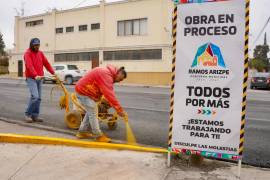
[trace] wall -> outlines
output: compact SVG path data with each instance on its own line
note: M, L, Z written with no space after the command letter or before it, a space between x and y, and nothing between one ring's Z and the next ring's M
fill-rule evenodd
M151 83L151 78L156 84L159 82L153 79L160 79L160 83L164 84L168 84L171 69L172 49L171 43L172 25L171 16L172 18L173 2L166 0L132 0L128 1L109 3L104 4L102 0L100 5L93 6L61 11L54 10L49 13L28 17L15 17L15 31L14 39L16 45L10 61L10 72L17 72L17 61L23 59L23 52L28 48L30 39L36 37L41 38L41 49L45 54L51 63L54 63L54 53L100 51L100 65L105 66L108 64L113 64L119 66L125 66L130 75L128 81L133 83L137 79L138 83L142 82L146 84L144 76L151 77L147 83ZM137 49L162 49L162 60L132 60L110 61L103 61L103 51L113 50L134 50ZM139 36L117 36L117 21L122 20L137 19L140 18L148 18L148 31L147 35ZM30 21L37 20L42 18L44 21L43 25L32 27L26 27L25 22ZM67 62L70 64L76 64L83 69L91 69L91 61L87 62ZM101 23L100 30L91 31L91 23ZM88 32L79 32L78 26L88 24ZM58 27L63 27L65 32L62 34L56 34L54 29ZM65 27L74 25L74 32L66 33Z

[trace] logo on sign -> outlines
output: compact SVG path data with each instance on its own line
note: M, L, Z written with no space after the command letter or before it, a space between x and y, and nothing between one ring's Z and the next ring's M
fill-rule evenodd
M230 73L230 71L227 67L225 63L221 49L216 45L212 43L208 43L201 45L197 50L190 69L188 70L188 74L189 74L191 78L195 78L199 81L206 81L206 80L210 81L214 81L227 79Z
M226 68L226 66L220 49L218 46L211 43L208 43L203 45L198 48L197 52L192 64L192 68L197 67L219 67Z

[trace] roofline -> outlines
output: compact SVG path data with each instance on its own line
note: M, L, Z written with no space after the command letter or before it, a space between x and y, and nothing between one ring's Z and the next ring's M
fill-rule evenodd
M53 11L51 12L42 13L29 16L26 16L22 17L18 16L19 19L22 20L34 18L40 17L48 15L51 15L54 10L56 11L56 14L61 14L61 13L77 11L87 9L100 7L100 4L95 4L97 5L93 5L81 7L68 9L62 10L53 9ZM105 6L112 5L128 3L133 2L142 1L146 1L144 0L118 0L120 1L112 2L105 3Z
M25 16L21 17L22 16L15 16L19 18L19 20L24 20L34 18L42 17L48 15L52 14L50 13L52 12L47 12L45 13L37 14L29 16Z
M106 3L105 6L109 5L120 4L128 3L133 2L142 1L146 1L144 0L118 0L120 1L110 2Z
M82 7L74 8L62 10L57 10L56 13L58 14L67 12L71 12L76 11L88 9L100 7L100 5L98 4L96 5L86 6Z

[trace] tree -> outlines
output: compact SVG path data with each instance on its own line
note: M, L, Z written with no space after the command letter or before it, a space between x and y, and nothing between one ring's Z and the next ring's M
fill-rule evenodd
M2 56L6 54L5 49L5 43L4 42L2 33L0 31L0 56Z
M269 51L269 47L266 40L266 34L265 36L265 41L263 45L257 45L254 50L254 60L253 58L250 64L250 66L253 68L255 68L260 72L264 70L269 70L270 66L268 57L267 55Z
M257 69L259 72L263 72L264 70L268 70L268 64L270 63L265 61L265 60L257 58L255 58L251 60L250 63L250 67L253 68Z
M266 60L268 59L267 55L269 51L269 46L267 45L257 45L254 50L254 58L263 59L261 60Z

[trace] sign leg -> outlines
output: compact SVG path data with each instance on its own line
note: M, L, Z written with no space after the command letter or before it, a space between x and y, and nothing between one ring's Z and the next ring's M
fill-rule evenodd
M242 160L241 158L238 162L238 173L237 176L239 180L241 176L241 168L242 164Z
M170 167L171 165L171 153L172 152L168 151L167 158L167 167Z

